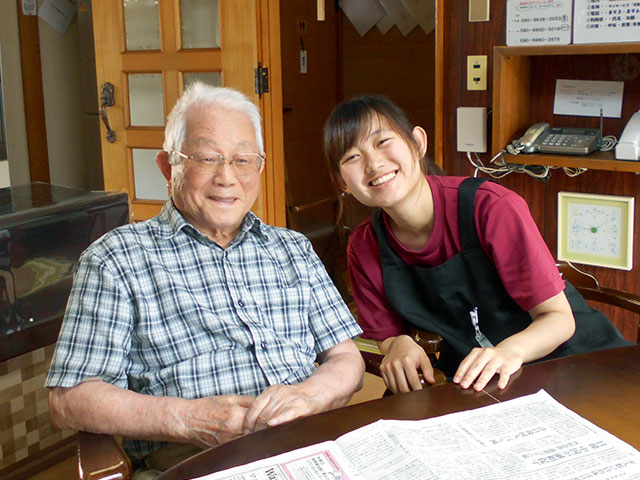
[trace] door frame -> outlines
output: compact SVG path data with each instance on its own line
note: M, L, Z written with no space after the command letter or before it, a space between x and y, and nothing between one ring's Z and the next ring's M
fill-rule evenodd
M279 0L258 0L257 4L258 46L258 61L269 69L269 92L264 94L260 100L260 109L263 119L266 161L263 177L263 189L265 200L265 222L286 228L285 174L283 127L282 84L280 33L280 19Z

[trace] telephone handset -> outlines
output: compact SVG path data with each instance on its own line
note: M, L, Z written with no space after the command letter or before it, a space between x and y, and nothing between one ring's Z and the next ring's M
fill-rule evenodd
M517 142L523 147L521 152L528 153L533 153L537 151L537 147L541 137L546 136L550 129L549 123L541 122L535 124L528 128L524 135Z
M519 140L515 140L512 145L517 152L530 153L549 153L575 155L586 155L594 151L599 147L601 140L601 133L599 129L581 128L566 128L550 127L548 123L541 122L531 126Z
M636 111L632 116L626 125L615 149L615 155L616 159L627 160L640 160L640 111Z

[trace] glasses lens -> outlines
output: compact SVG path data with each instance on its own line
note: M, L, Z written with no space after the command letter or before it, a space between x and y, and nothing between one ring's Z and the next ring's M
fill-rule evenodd
M249 175L254 174L259 172L261 157L256 154L241 153L243 154L237 154L232 157L232 164L238 174L243 175Z
M196 173L205 175L209 175L215 173L219 165L224 161L223 157L219 154L214 152L215 153L208 153L197 155L193 157L193 169Z
M213 152L194 156L192 164L195 173L205 175L214 175L225 162L228 161L238 175L251 175L259 173L262 160L260 155L248 153L242 153L234 155L231 159L226 159L219 153Z

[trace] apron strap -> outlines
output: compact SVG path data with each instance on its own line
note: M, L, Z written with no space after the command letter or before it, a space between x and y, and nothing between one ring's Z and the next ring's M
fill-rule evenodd
M458 220L460 233L461 245L463 251L479 247L480 245L475 225L474 216L475 195L477 190L481 184L488 180L483 178L469 177L460 184L458 191Z

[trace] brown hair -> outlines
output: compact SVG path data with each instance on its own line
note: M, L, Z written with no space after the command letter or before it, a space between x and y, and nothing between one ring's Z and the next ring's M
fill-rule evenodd
M419 152L419 147L413 135L413 126L402 109L385 97L381 96L358 96L335 107L324 125L323 144L325 157L329 164L331 172L339 174L339 162L343 155L367 134L372 122L375 118L384 118L388 123L390 128L396 132L415 152ZM425 157L421 163L424 173L432 173L441 174L443 170Z

